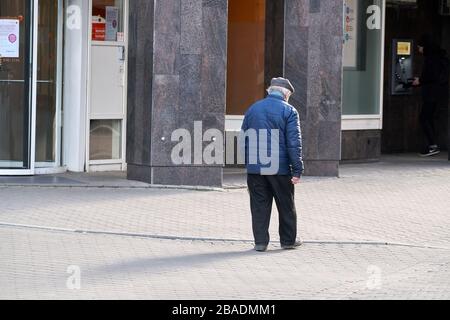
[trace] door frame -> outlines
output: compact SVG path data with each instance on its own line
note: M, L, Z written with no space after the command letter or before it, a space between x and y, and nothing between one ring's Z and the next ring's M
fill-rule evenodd
M121 45L119 42L97 41L92 41L92 0L88 0L88 10L89 14L88 25L88 44L87 67L88 80L87 89L87 101L85 144L86 144L85 153L85 172L96 171L124 171L127 169L126 156L127 109L128 75L128 54L129 32L129 28L128 24L129 20L129 0L124 0L123 16L123 23L124 41ZM111 118L97 117L91 117L91 96L92 62L91 55L93 45L106 46L124 47L125 60L124 67L124 80L123 111L123 117L119 119L116 117ZM114 160L90 160L90 124L91 120L121 120L122 122L121 128L122 132L121 141L121 158Z
M56 75L55 80L56 89L55 93L56 95L55 100L56 105L55 124L55 139L54 143L55 157L55 161L51 162L35 162L35 173L57 173L66 171L62 166L62 103L63 81L63 59L64 37L64 0L56 0L58 4L57 31L56 35L57 39L56 48L57 52L56 63ZM39 80L37 79L36 88Z
M29 168L25 169L0 169L0 176L21 176L34 175L35 171L35 145L36 123L36 116L37 72L37 55L38 33L38 21L37 17L39 0L31 0L30 11L30 40L30 59L27 64L29 71L29 83L28 106L29 110L28 123L28 136Z

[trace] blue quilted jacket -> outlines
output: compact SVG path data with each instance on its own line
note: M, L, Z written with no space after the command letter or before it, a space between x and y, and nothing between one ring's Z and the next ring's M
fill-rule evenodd
M271 175L290 175L294 177L300 177L304 171L304 165L302 159L302 137L300 125L299 115L296 109L277 95L269 95L268 97L256 103L247 111L242 127L242 131L247 133L253 129L257 132L257 143L250 143L250 134L246 134L245 149L245 155L248 174ZM272 150L272 145L271 141L277 134L273 134L272 129L278 129L279 150ZM268 164L267 157L274 159ZM276 171L266 169L273 167ZM274 166L274 161L278 161L277 165Z

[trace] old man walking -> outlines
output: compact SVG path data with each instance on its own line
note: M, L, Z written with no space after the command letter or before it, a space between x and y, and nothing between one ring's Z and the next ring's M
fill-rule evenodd
M273 202L275 200L279 214L279 230L281 246L284 249L295 249L303 243L297 239L297 214L295 204L295 185L299 183L304 170L302 158L302 137L301 133L299 115L296 109L287 102L295 90L290 81L283 78L276 78L272 80L266 98L254 104L246 113L241 132L245 133L245 155L248 177L248 187L250 195L253 231L255 240L255 251L266 252L270 241L269 229ZM251 137L257 137L256 141ZM270 163L266 160L270 158Z

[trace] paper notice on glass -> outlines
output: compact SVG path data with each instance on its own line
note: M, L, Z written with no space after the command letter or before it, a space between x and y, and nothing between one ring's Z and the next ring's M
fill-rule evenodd
M358 23L359 25L358 16L358 11L359 1L355 0L345 0L344 3L345 16L344 17L344 57L343 61L344 67L356 68L358 64Z
M107 6L106 9L106 41L117 41L117 36L119 20L119 9L120 8L116 7Z
M19 39L20 35L20 21L11 19L0 19L0 58L20 58L20 43Z
M124 42L125 39L124 34L123 32L118 32L117 35L117 41L120 42Z

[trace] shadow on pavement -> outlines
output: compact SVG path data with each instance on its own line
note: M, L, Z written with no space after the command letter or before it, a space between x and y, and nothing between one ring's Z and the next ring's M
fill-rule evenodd
M227 260L231 260L249 257L266 257L272 255L279 254L286 251L280 249L276 250L270 250L264 253L259 253L251 249L243 251L217 252L215 253L203 253L187 255L178 255L161 257L137 259L115 264L106 265L95 269L93 273L88 272L91 276L100 273L134 273L151 272L153 273L175 271L187 268L197 268L203 266L209 266L212 264Z

